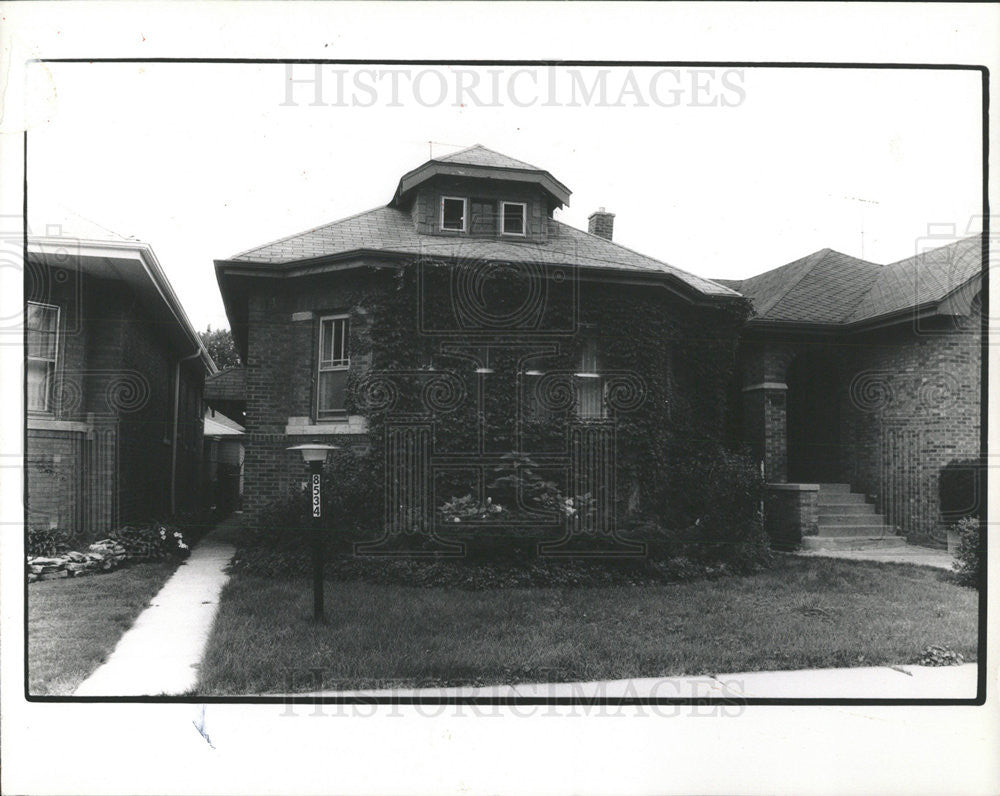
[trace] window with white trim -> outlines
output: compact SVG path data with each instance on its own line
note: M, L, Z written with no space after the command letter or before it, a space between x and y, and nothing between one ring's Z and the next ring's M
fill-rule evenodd
M524 236L526 233L526 212L527 206L525 203L501 201L502 229L503 234Z
M442 197L441 201L440 224L442 230L447 231L464 232L466 229L466 211L467 201L465 198L453 197Z
M58 350L59 307L32 302L27 302L26 309L27 354L27 409L31 412L53 412L53 386L56 370Z
M345 402L349 365L349 345L350 323L349 317L345 315L322 316L320 324L317 377L317 414L319 420L346 416Z

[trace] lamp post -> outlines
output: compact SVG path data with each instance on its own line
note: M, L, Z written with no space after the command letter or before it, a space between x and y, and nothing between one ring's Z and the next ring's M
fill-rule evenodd
M322 513L321 495L322 483L322 468L330 451L340 449L336 446L317 443L309 443L289 447L287 450L297 450L301 452L304 461L309 465L311 477L311 508L314 620L320 623L324 618L324 588L323 571L325 551L321 517Z

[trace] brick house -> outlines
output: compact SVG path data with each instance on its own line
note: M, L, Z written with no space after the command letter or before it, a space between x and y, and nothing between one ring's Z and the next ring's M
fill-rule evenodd
M101 534L119 524L196 507L199 495L202 440L202 391L205 375L216 372L215 365L184 312L151 248L146 244L35 237L29 239L25 289L26 385L26 505L28 526Z
M762 461L769 486L769 530L787 543L814 548L847 547L938 541L944 537L938 484L944 467L978 458L980 451L981 409L981 339L982 237L960 240L884 266L825 249L771 271L740 281L718 280L750 298L757 314L746 325L741 346L742 434Z
M285 449L298 442L319 441L362 448L376 443L387 449L385 481L387 528L398 529L405 521L396 512L417 512L425 523L434 523L434 508L451 495L434 492L435 475L450 467L482 468L524 444L513 436L523 417L565 411L570 426L566 448L536 453L569 478L596 479L592 463L613 456L614 418L638 405L659 423L720 439L729 426L736 400L721 394L707 406L686 366L705 330L719 330L720 347L705 358L715 358L723 379L734 378L739 325L725 318L748 311L747 302L733 290L620 246L612 240L614 214L597 211L586 233L554 219L554 210L569 203L570 190L549 172L477 145L449 156L435 158L403 175L389 204L216 261L217 278L245 372L226 377L220 396L243 379L245 402L245 509L249 515L302 486L306 472L298 454ZM603 332L610 341L629 339L628 317L609 330L598 314L621 297L650 302L651 312L669 321L668 340L656 343L665 364L655 373L635 373L619 367L596 340ZM435 431L450 410L448 394L485 402L470 415L469 426L510 425L511 440L494 449L440 450ZM379 323L397 326L405 344L415 337L426 343L422 357L375 367L377 380L365 380L373 367L371 342ZM525 290L522 303L505 309L488 307L476 280L504 268ZM400 288L393 275L415 271L415 315L379 321L378 303ZM517 391L502 400L491 394L501 359L518 353ZM370 413L352 385L370 398L393 404L374 443L369 435ZM423 401L404 409L393 377L404 373L421 384ZM441 271L450 282L443 310L421 292ZM440 356L472 363L459 381L435 368ZM557 373L546 355L572 357L572 366ZM537 397L547 389L567 400L555 407ZM641 401L645 386L670 382L649 400ZM487 416L502 409L511 413L504 421ZM604 505L595 513L612 522ZM589 481L579 491L594 491Z

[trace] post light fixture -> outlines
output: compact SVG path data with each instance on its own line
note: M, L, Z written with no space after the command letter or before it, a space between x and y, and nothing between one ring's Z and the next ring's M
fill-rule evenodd
M309 465L311 477L310 501L311 511L314 614L314 621L321 622L324 618L324 586L323 573L325 553L322 525L322 468L331 450L339 450L338 446L319 443L306 443L287 448L287 450L296 450L301 452L304 461Z

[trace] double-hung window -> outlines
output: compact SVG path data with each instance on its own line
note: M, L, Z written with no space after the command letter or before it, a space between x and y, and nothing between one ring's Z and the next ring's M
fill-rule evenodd
M345 416L346 412L345 400L349 367L349 343L350 321L347 315L323 316L320 320L320 329L317 394L317 413L319 420Z
M502 233L506 235L515 235L524 236L526 233L526 211L527 205L524 203L503 201L501 204L502 228Z
M57 363L59 311L58 307L28 301L26 309L27 353L27 410L33 412L53 412L53 387Z
M466 213L467 201L465 198L453 197L442 197L441 204L440 225L442 230L447 231L462 232L466 232Z
M581 355L580 370L576 374L576 414L581 419L600 419L605 417L605 408L603 382L598 369L598 361L596 340L590 339L585 342Z

